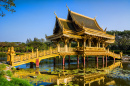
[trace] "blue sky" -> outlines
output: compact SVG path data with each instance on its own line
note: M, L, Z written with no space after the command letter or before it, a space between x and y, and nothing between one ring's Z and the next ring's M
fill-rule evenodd
M55 11L58 17L66 19L67 18L68 10L66 6L66 3L70 9L71 10L78 13L82 14L89 17L93 18L97 15L96 19L99 25L105 29L107 26L107 31L112 30L116 30L121 31L126 30L130 30L130 1L126 0L15 0L16 8L15 7L16 12L14 13L8 12L4 10L4 11L6 14L6 16L2 17L0 17L0 42L6 42L4 41L13 42L26 42L27 38L31 38L32 39L35 37L40 38L38 39L43 38L45 39L45 33L48 36L53 34L53 31L55 23L55 18L54 11Z

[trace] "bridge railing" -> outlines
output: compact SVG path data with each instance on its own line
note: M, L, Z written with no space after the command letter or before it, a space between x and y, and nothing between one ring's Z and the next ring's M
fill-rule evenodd
M44 50L38 51L38 48L35 53L34 51L33 53L33 49L32 48L32 52L28 53L26 53L23 55L16 55L13 47L9 48L8 47L7 57L7 61L8 61L11 63L9 64L17 62L24 61L36 58L40 58L40 57L48 55L55 54L57 53L57 48L53 49L52 50L51 46L49 50Z

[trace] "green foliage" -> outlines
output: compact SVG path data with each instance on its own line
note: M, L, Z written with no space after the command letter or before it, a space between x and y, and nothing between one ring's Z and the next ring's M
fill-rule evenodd
M11 79L13 80L9 81L5 78L4 77L0 77L0 86L34 86L27 81L22 79L15 78L13 78Z
M115 43L112 44L108 46L110 49L110 50L114 50L115 52L119 53L119 50L123 51L124 54L129 54L129 52L126 52L130 50L130 30L119 31L115 31L111 30L113 31L107 31L107 33L113 35L115 32Z
M6 65L4 64L0 64L0 70L4 70L2 69L6 68Z
M16 70L16 68L14 67L10 68L13 70Z
M2 76L6 74L7 73L3 70L0 71L0 76Z
M1 7L8 11L11 11L12 13L16 11L12 8L10 7L16 7L14 3L14 0L0 0L0 7ZM0 16L2 16L2 17L6 15L4 13L1 9L0 12Z
M16 55L24 55L26 53L16 53Z
M7 76L13 77L12 76L12 72L9 70L6 71Z
M15 84L15 86L17 85L18 86L34 86L32 85L26 80L21 79L17 78L11 78L13 79L9 82Z

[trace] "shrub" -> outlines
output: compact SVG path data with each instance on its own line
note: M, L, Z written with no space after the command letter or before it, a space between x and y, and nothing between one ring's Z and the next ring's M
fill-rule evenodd
M12 77L12 73L9 69L8 71L6 71L7 76L8 76Z
M9 81L5 78L4 77L0 77L0 86L34 86L27 81L20 79L16 78L12 78L12 79L13 80Z
M27 81L22 79L16 78L11 78L13 79L9 82L15 84L15 86L17 85L20 86L34 86Z
M5 71L1 70L3 71L0 71L0 76L2 76L6 74Z
M6 65L4 64L0 64L0 70L4 70L2 69L6 68Z
M14 67L10 68L13 70L16 70L16 68Z

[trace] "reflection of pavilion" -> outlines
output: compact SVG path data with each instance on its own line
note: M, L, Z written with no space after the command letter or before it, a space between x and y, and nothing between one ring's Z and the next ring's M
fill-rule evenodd
M79 76L74 79L79 82L83 82L84 84L84 86L87 84L89 84L89 86L92 85L90 84L96 81L98 81L99 86L100 85L100 81L103 80L103 84L104 82L105 76L104 78L105 74L94 73L92 74L85 75L83 76Z
M82 82L84 85L85 86L86 84L90 84L88 85L91 86L92 83L94 82L98 82L99 86L100 85L100 81L102 80L104 84L104 82L105 76L104 78L105 75L110 73L110 71L119 66L122 67L122 63L120 62L115 62L117 63L113 63L113 64L109 66L104 68L102 72L96 73L94 73L86 74L84 69L83 73L84 71L84 75L79 75L79 74L67 77L63 78L64 77L57 79L57 85L59 85L61 83L66 83L66 84L70 81Z

